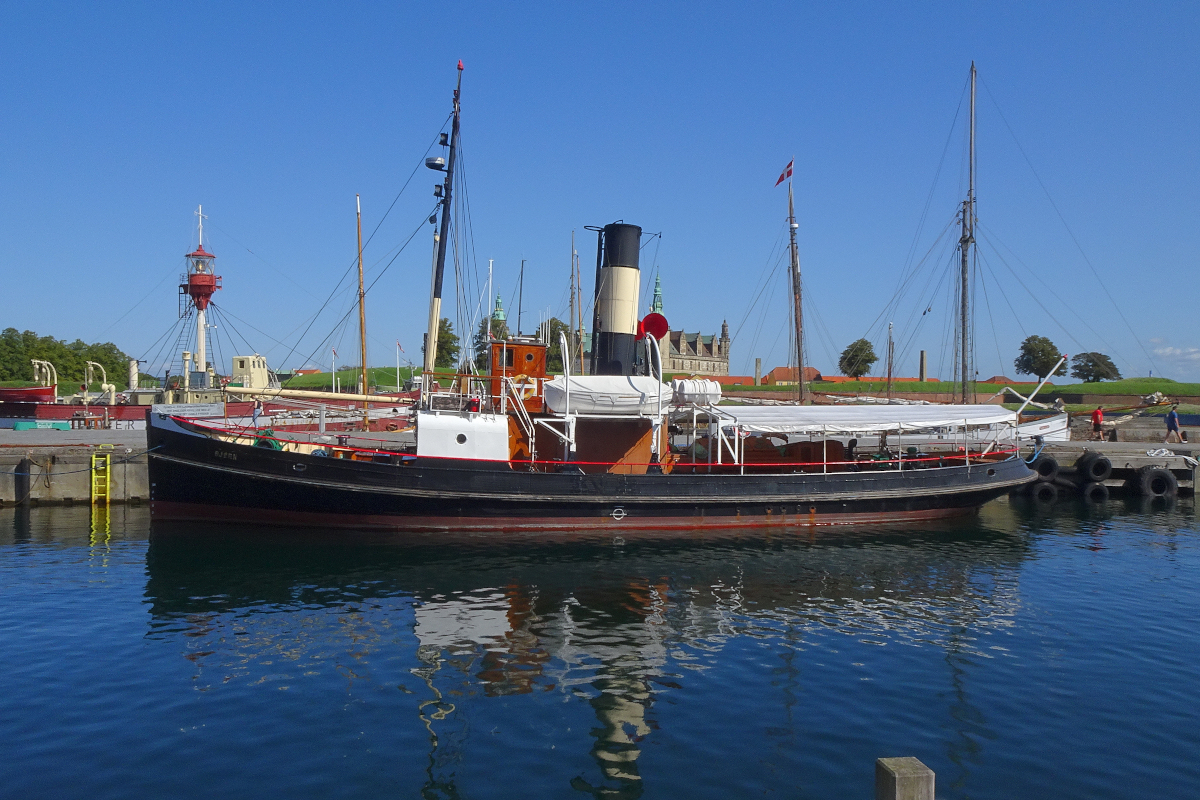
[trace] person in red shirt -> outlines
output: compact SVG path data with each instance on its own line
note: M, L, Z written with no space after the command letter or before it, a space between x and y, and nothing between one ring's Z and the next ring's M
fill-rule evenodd
M1097 440L1103 441L1103 429L1104 414L1101 406L1097 406L1097 408L1092 412L1091 416L1093 431Z

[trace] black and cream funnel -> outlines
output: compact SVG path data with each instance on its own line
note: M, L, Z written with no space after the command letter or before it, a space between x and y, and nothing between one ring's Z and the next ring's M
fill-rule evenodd
M637 331L640 278L639 263L641 228L633 224L614 223L605 226L600 233L600 256L597 271L592 346L592 374L605 375L633 375Z

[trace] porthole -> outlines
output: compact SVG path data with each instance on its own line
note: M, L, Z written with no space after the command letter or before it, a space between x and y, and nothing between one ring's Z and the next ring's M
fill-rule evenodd
M990 478L990 476L994 476L996 474L996 470L994 468L990 468L987 470L987 474Z
M528 362L532 362L534 359L534 354L532 353L526 353L525 356L525 360Z
M467 439L466 435L459 433L456 438L457 443L461 445L466 443Z

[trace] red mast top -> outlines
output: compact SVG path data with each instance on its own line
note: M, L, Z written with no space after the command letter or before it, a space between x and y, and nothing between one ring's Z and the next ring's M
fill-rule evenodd
M202 311L206 309L214 292L221 288L221 276L214 275L213 268L214 255L206 251L201 243L195 251L186 255L189 263L185 282L180 287L181 294L188 294L196 308Z
M190 259L196 258L205 259L215 259L215 255L211 254L204 250L202 243L195 252L191 252L185 256Z

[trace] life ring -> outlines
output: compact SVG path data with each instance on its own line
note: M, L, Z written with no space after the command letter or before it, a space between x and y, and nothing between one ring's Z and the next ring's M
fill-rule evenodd
M535 397L537 393L537 380L525 374L521 374L513 377L513 385L522 398L526 399Z
M385 430L389 432L394 432L400 429L396 422L388 422L386 426L385 425Z

